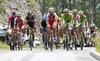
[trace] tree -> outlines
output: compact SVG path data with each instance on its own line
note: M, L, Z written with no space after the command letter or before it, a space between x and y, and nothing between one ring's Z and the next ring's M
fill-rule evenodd
M42 16L45 12L45 0L42 0Z
M73 0L73 9L76 9L76 0Z
M92 16L94 22L95 19L95 0L92 0Z

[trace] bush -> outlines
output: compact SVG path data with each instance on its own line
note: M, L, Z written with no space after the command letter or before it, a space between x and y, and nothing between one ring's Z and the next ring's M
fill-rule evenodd
M5 15L6 13L6 9L2 6L1 8L0 6L0 11L4 13Z
M0 0L1 3L6 1L4 0Z
M95 37L94 39L95 41L95 45L96 51L100 53L100 35L99 37Z

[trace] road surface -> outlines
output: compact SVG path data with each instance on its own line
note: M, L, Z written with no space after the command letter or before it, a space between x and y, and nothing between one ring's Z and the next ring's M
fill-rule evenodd
M33 51L28 50L18 51L14 51L4 50L0 50L0 61L98 61L96 59L92 57L89 53L90 53L92 49L95 49L93 48L84 48L84 49L82 52L79 48L76 52L75 50L71 51L67 51L63 49L56 49L58 50L55 49L52 53L50 50L46 51L43 49L33 49Z

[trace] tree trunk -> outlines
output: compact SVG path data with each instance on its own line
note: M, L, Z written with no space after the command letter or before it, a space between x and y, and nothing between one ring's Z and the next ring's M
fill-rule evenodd
M68 3L67 5L67 0L65 0L65 8L69 8L67 7Z
M73 9L76 9L76 0L73 0Z
M45 10L45 0L42 0L42 16L44 14Z
M57 12L57 0L56 1L56 14Z
M95 0L92 0L92 16L94 22L95 19Z
M71 0L69 0L69 9L71 10L72 9L71 4Z

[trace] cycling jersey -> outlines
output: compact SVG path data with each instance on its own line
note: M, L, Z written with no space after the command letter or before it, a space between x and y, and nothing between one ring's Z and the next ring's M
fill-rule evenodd
M84 14L81 18L80 16L81 26L81 27L85 27L85 22L87 19L85 15Z
M61 16L64 21L63 23L67 23L65 24L69 27L72 26L72 21L73 17L71 13L69 13L67 17L65 14L62 14Z
M41 26L45 28L47 25L46 26L46 21L47 15L44 15L40 21L41 22Z
M36 18L32 15L32 17L30 19L28 16L25 18L27 22L28 25L32 28L34 28L34 22Z
M80 21L80 17L79 14L76 14L76 16L73 15L74 23L74 27L78 27L79 21Z
M24 19L22 18L19 19L15 18L14 23L15 25L16 23L21 31L21 28L24 24Z
M14 19L16 18L16 14L14 18L13 15L10 15L9 17L10 25L11 28L14 28Z
M51 27L56 20L57 20L57 16L55 12L53 15L50 15L50 13L47 14L47 19L45 20L48 20Z

